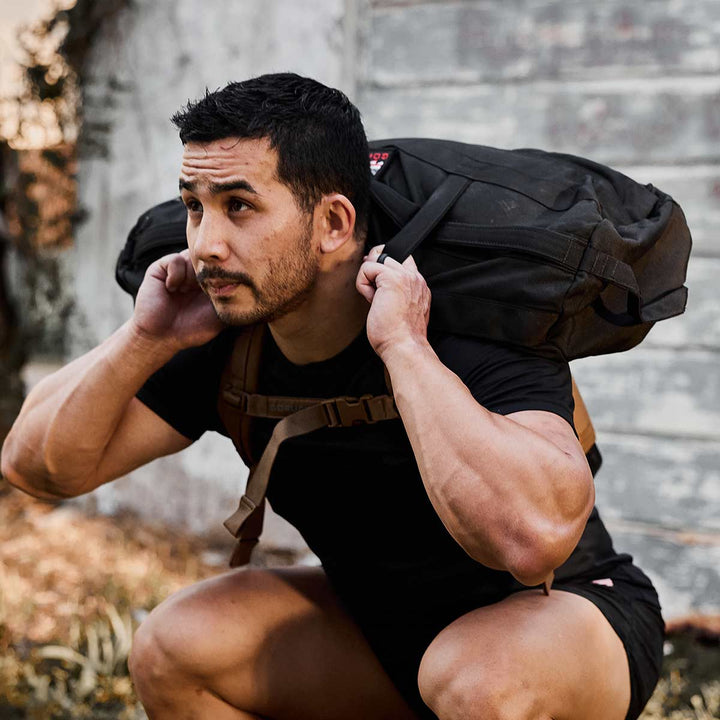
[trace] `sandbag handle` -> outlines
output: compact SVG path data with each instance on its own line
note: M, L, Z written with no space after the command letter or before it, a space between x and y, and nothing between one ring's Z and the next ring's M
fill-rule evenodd
M446 178L433 192L428 199L396 235L385 244L384 252L398 262L402 262L412 254L450 210L458 199L473 181L469 178L458 175L449 174ZM377 185L373 182L371 189L375 198L379 194L372 189Z

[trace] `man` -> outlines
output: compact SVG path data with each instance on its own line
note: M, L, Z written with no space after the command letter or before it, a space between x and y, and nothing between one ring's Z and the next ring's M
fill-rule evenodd
M207 429L223 430L215 408L220 375L239 325L267 323L259 390L267 394L324 397L384 393L386 367L402 420L351 428L329 428L287 441L276 457L268 495L274 509L297 525L324 565L320 568L232 571L179 592L155 609L138 631L131 661L131 674L150 718L271 718L275 720L382 718L619 720L637 717L658 679L663 623L653 588L627 555L617 555L593 507L593 481L573 430L570 375L566 363L539 358L527 351L450 336L427 337L430 292L412 260L377 262L381 247L366 252L368 190L367 145L358 112L342 93L296 75L280 74L229 84L174 116L184 147L179 187L188 212L188 250L153 263L138 294L133 318L102 344L43 382L31 393L3 449L3 473L14 485L40 497L64 497L86 492L156 457L184 449ZM274 425L257 419L252 443L262 450ZM548 597L538 587L554 569L557 579Z

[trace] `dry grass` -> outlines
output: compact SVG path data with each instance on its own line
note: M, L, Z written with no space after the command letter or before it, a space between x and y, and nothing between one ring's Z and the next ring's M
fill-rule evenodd
M145 716L135 696L126 667L133 629L148 611L175 590L216 573L218 568L201 560L211 547L166 528L153 528L130 517L88 517L67 506L52 507L10 490L0 482L0 717L4 720L38 720L88 718L99 720L142 720ZM705 628L706 647L695 640L696 621L675 628L662 679L641 720L707 720L720 717L720 650L717 646L717 628Z
M53 506L0 487L0 718L115 718L129 720L145 717L135 697L127 671L127 661L133 629L148 611L174 591L218 571L200 559L208 547L179 533L138 524L131 517L89 518L70 506Z

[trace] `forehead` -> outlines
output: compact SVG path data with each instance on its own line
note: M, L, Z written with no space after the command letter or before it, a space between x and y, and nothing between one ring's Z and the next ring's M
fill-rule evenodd
M247 180L253 185L270 187L278 184L277 175L277 153L266 139L248 139L226 138L205 143L195 142L187 142L184 147L180 172L180 180L199 185L219 184L241 179Z

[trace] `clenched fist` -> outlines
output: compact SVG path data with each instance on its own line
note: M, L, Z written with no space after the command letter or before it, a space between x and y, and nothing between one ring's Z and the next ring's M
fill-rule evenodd
M140 333L156 340L164 340L177 350L206 343L218 334L225 326L218 318L211 302L198 285L193 267L189 257L189 251L165 256L149 266L137 296L133 322Z
M426 341L431 299L431 293L424 278L419 272L413 258L409 257L401 264L389 257L381 264L376 261L382 251L382 246L377 246L369 252L360 268L356 282L357 290L372 304L367 319L367 333L369 341L381 359L386 352L394 346L405 342L422 342Z

